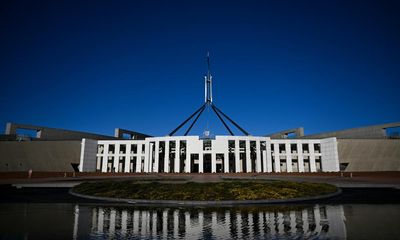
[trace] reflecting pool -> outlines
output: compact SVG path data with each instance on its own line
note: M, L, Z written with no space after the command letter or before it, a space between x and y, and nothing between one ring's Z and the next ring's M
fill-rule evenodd
M395 239L399 230L400 204L342 204L331 205L327 204L271 206L267 207L259 206L254 206L223 208L187 208L153 207L138 207L115 205L70 204L17 203L11 204L0 204L0 216L2 220L0 227L0 239L32 239L49 238L58 239L62 238L75 239L123 239L127 238L136 239Z

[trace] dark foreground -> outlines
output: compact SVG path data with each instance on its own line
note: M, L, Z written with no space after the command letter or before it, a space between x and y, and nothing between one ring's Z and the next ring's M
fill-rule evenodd
M68 193L69 188L24 188L18 189L9 185L0 185L0 203L68 203L101 203L104 201L86 199L73 196ZM343 191L341 195L327 199L315 201L311 201L311 203L344 204L342 203L356 203L361 204L365 203L370 204L400 204L400 190L391 188L342 188Z
M266 205L252 205L229 207L186 207L138 206L123 204L116 204L78 198L68 194L68 188L30 188L16 189L9 186L0 186L0 239L398 239L398 219L400 219L400 190L371 188L367 189L359 188L355 189L345 188L342 195L316 202L306 202L294 204Z

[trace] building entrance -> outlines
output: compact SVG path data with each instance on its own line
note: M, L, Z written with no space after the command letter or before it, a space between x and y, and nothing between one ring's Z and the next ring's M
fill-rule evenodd
M204 167L204 173L211 173L211 154L205 154L203 155Z
M191 154L190 157L190 161L191 161L190 165L191 167L191 171L189 172L194 173L198 173L199 171L199 154Z

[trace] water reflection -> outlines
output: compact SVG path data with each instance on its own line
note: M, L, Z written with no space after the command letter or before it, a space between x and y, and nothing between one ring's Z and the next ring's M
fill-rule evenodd
M400 212L400 204L370 204L318 205L298 206L294 205L266 207L258 206L239 208L210 209L206 208L146 208L142 207L81 204L77 205L70 203L5 203L0 205L0 239L112 239L122 239L126 238L135 239L204 239L285 239L398 239Z
M76 205L73 235L74 239L87 238L124 238L131 237L135 238L192 239L288 239L346 239L346 233L343 206L318 205L303 207L297 207L289 209L285 207L261 208L229 208L223 209L157 208L149 209L94 206L80 206Z

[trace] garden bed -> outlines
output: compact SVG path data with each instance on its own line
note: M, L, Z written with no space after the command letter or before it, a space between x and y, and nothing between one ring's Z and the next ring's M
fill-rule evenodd
M315 196L331 194L337 192L337 188L335 186L323 183L304 183L284 181L242 181L244 180L199 183L195 182L170 183L156 182L141 182L129 180L130 181L113 181L91 182L86 182L74 187L72 190L75 193L97 197L125 199L160 200L195 201L216 201L245 200L280 200L315 197Z

